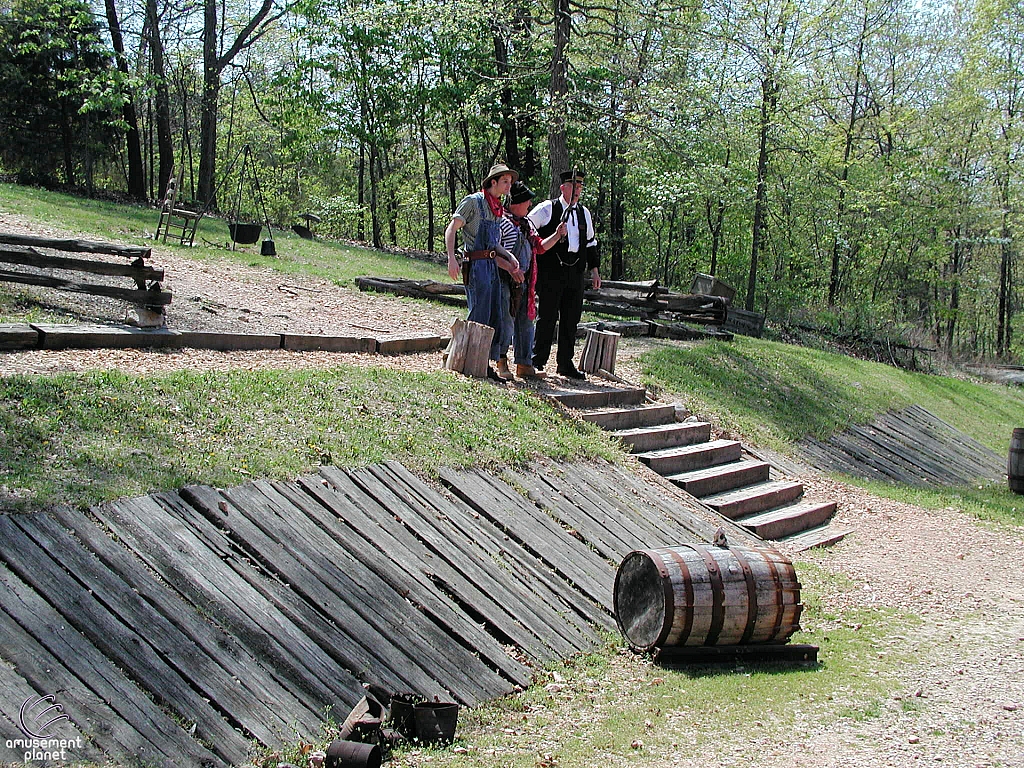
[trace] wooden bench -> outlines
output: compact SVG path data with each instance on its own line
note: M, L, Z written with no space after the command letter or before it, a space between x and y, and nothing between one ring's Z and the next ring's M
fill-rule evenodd
M165 306L171 302L172 294L161 287L164 276L163 270L154 268L145 262L151 257L151 249L93 241L70 239L64 240L0 232L0 264L28 267L36 269L55 269L97 275L127 277L135 283L134 288L86 282L33 272L0 268L0 281L28 285L33 285L123 300L135 305L141 326L163 326ZM37 248L68 252L115 256L127 259L126 263L41 253Z

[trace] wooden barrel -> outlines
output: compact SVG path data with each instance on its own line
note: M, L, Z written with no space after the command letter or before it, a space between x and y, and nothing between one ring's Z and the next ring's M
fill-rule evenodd
M1012 433L1007 466L1008 485L1011 491L1020 494L1024 494L1024 428L1015 428Z
M617 572L614 588L614 608L619 629L632 645L643 650L669 646L730 645L785 642L798 628L802 606L799 601L800 586L792 563L772 547L723 547L695 544L635 551L625 557Z

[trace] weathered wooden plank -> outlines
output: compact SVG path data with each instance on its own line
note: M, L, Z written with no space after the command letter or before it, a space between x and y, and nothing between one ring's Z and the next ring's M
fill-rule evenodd
M119 325L102 325L96 324L76 325L33 323L31 327L38 333L40 339L39 344L44 349L69 349L174 347L182 345L180 332L164 328L143 329Z
M377 351L377 339L368 337L347 337L307 334L281 333L281 344L284 349L296 351L324 351L344 353L365 353L372 354Z
M92 512L105 524L153 570L198 609L213 617L244 644L270 663L295 695L303 697L314 711L321 712L341 701L351 706L359 697L354 685L348 681L338 682L344 671L267 599L228 565L238 557L228 546L215 551L179 520L169 513L153 498L143 497L95 507Z
M47 515L19 515L12 520L44 551L51 553L81 584L82 589L109 608L126 627L146 629L137 640L150 646L202 692L214 705L265 745L275 745L297 725L302 725L308 737L315 734L319 725L316 716L261 670L253 657L240 664L232 663L241 649L231 648L224 633L213 636L210 625L201 621L185 622L189 629L185 632L151 602L154 590L152 577L142 569L134 569L135 578L127 581L86 548L81 541L63 528ZM150 663L132 654L117 663L130 670L136 663ZM177 610L195 617L194 611L177 601ZM266 705L268 699L274 702L274 707ZM166 603L166 596L161 596L160 603Z
M877 469L886 476L889 482L895 481L915 485L935 485L934 481L924 477L911 466L909 469L904 465L897 464L885 457L880 456L875 447L861 438L852 434L844 432L830 437L829 442L855 458L860 462Z
M18 246L0 247L0 262L40 268L48 268L78 271L109 276L123 276L139 281L153 281L162 282L164 278L164 271L147 265L140 261L132 264L115 264L86 259L67 258L42 254L30 247Z
M531 514L525 498L500 481L493 481L481 472L472 471L457 473L443 468L439 476L453 491L481 514L486 516L526 548L537 553L540 558L585 595L608 611L612 610L611 589L615 573L612 564L584 546L561 526L546 515Z
M0 281L28 285L47 287L77 293L83 293L126 301L130 303L157 306L162 306L172 303L172 293L161 289L149 290L131 289L99 284L84 283L43 275L38 275L0 270Z
M312 481L300 482L302 486L333 514L346 521L361 538L357 540L343 540L351 555L362 562L394 589L418 605L433 620L420 628L425 644L439 647L450 660L461 656L456 641L449 633L459 638L508 679L520 686L531 677L524 667L509 657L497 641L471 620L461 608L440 592L431 583L428 587L414 577L410 579L410 569L379 552L372 538L374 534L381 535L381 529L373 520L375 515L368 512L377 502L364 494L343 472L325 467L320 472L329 483L329 487ZM449 669L447 677L469 696L470 685L484 686L489 691L508 691L510 686L476 660L471 658L462 660L467 669ZM444 670L435 668L434 672L441 681L446 678ZM472 667L470 682L459 678ZM485 692L481 691L475 695L483 696Z
M242 350L262 350L277 349L281 347L283 338L278 334L254 334L218 332L179 331L178 346L200 349L208 349L221 351Z
M937 455L941 458L943 454L955 454L961 463L977 472L977 477L1000 476L1004 467L1005 457L999 455L919 406L913 406L898 413L887 414L885 418L886 425L910 435L909 440L914 440L913 434L920 440L924 436Z
M381 336L377 338L377 353L382 354L398 354L415 352L440 350L442 343L441 337L435 334L425 333L427 334L410 334Z
M404 498L410 502L424 505L422 514L416 521L427 524L443 541L452 542L459 550L453 554L453 565L464 570L461 558L471 558L486 572L497 565L501 570L499 574L489 573L490 580L485 589L496 597L512 614L541 627L556 631L576 650L588 650L601 641L591 623L575 619L575 612L567 611L563 600L531 576L524 574L506 556L491 557L475 536L467 536L451 520L452 515L462 514L451 499L444 496L416 477L398 462L393 461L372 469L387 477L391 486L402 490ZM502 588L509 590L512 595L506 595ZM473 576L466 570L467 576L472 580Z
M953 479L954 475L943 467L934 465L919 451L909 448L903 444L892 440L875 427L862 427L853 425L848 428L847 433L858 438L862 445L874 447L879 456L891 462L894 466L901 467L909 475L916 473L923 478L929 479L933 484L944 484Z
M228 527L253 556L275 572L301 598L335 623L341 632L323 625L322 618L304 610L297 618L304 630L362 679L396 692L413 691L428 697L446 692L419 657L394 643L404 630L415 637L415 616L410 617L411 605L374 580L336 541L337 530L327 533L266 482L224 491L222 495L207 487L191 487L182 492L188 500L205 514L218 516L218 524ZM284 604L278 607L287 612L296 610L297 606Z
M594 603L579 599L579 593L556 574L541 563L535 556L457 496L448 498L421 483L400 463L392 461L386 465L393 475L405 479L406 486L425 496L428 502L444 510L443 521L454 532L482 549L490 559L501 562L523 586L524 590L549 604L556 613L572 623L588 641L599 642L599 638L593 630L594 626L613 628L614 624L609 615ZM433 522L438 525L442 520L436 517Z
M413 554L418 552L421 563L429 555L435 555L430 568L431 578L444 580L444 586L493 627L492 632L501 634L529 656L541 662L576 653L582 648L560 632L564 622L540 600L516 591L509 580L498 577L493 562L484 564L481 551L462 539L436 529L431 523L444 514L442 510L428 505L407 490L400 479L392 476L386 467L371 467L347 473L363 490L379 502L390 514L388 518L378 521L382 527L391 522L395 537L404 539Z
M218 755L229 764L244 761L248 750L248 740L232 728L214 708L201 696L157 653L146 638L159 627L146 626L146 637L125 625L54 560L19 527L11 516L0 514L0 541L4 542L0 556L14 572L62 615L64 620L167 709L173 710L182 721L193 721L196 726L196 737L211 744Z
M58 239L38 236L0 232L0 243L10 245L33 246L73 252L113 255L134 259L145 259L150 258L153 249L145 247L129 246L105 242L76 239Z
M0 616L9 617L23 629L31 628L31 638L6 622L4 637L12 637L21 642L5 644L4 654L33 685L46 687L52 685L68 692L67 709L82 706L81 720L75 717L75 722L97 740L104 750L130 762L153 762L165 765L225 765L218 757L193 740L168 716L154 704L98 650L76 631L66 626L65 620L36 593L4 566L0 564ZM106 726L111 731L104 732L103 727L89 716L104 713L90 693L116 713ZM26 647L32 650L32 654L24 654ZM108 732L114 737L105 739Z
M634 549L643 547L645 537L620 520L621 511L613 508L602 510L591 505L589 501L561 484L547 473L539 474L509 470L504 471L503 476L511 485L525 489L531 500L563 525L575 531L585 543L591 545L612 564L616 564L627 554Z
M30 349L38 346L40 342L39 332L27 323L13 323L9 324L0 324L0 350Z
M336 548L333 555L366 591L366 597L357 589L355 598L371 605L387 600L393 602L393 609L375 618L382 632L410 658L408 662L430 681L422 686L430 697L437 688L447 690L459 700L472 705L509 692L514 686L501 677L499 664L509 664L491 648L494 641L490 636L476 637L484 643L484 662L472 653L472 643L463 643L447 628L454 615L461 622L464 613L427 579L394 558L385 542L364 538L352 521L352 517L362 517L362 512L345 505L342 516L332 505L338 499L309 492L317 484L308 478L296 485L281 483L272 485L272 490L288 498L314 520L320 520L325 531L329 531ZM498 664L491 664L491 657L497 658ZM321 483L318 490L326 490Z
M70 717L71 713L61 700L64 696L54 687L37 691L16 669L3 659L4 648L0 647L0 743L5 747L8 740L18 740L27 738L17 722L25 702L38 700L40 696L55 696L55 701L64 707L63 715ZM64 721L51 724L45 731L46 738L62 739L72 743L65 749L64 756L67 761L87 761L99 764L107 760L102 750L92 741L85 738L82 731L74 722ZM53 761L22 760L25 748L15 747L8 749L0 748L0 761L13 765L16 760L28 764L57 764ZM8 635L5 629L4 616L0 616L0 634L6 643L17 643L17 636ZM30 706L29 710L36 713L40 707L48 706L48 702L34 708ZM43 722L50 720L48 716Z
M652 474L648 482L627 468L610 465L602 466L602 475L616 478L618 483L609 483L607 479L595 483L605 487L608 493L633 500L641 514L646 514L648 520L655 524L669 536L671 544L677 541L677 528L701 542L712 542L719 527L724 527L731 539L753 543L760 541L739 526L726 520L712 510L680 492ZM661 523L661 519L669 523L667 531ZM643 511L648 508L653 510L648 514Z
M706 664L761 663L779 663L807 665L817 665L818 646L803 644L761 644L722 646L677 646L658 649L654 656L654 662L660 666L669 667L690 666Z

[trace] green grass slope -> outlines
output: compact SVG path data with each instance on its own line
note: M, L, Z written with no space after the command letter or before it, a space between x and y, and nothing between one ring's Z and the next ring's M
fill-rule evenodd
M887 365L811 349L737 335L734 341L684 346L661 344L642 355L640 362L646 384L678 398L694 412L714 418L721 426L739 432L747 440L793 455L796 443L807 434L823 440L851 425L870 422L877 414L918 404L1001 455L1007 454L1013 428L1024 426L1024 389L945 376L907 372ZM935 491L910 490L904 487L861 482L880 494L931 507L953 506L980 517L1015 523L1024 522L1024 498L1009 492L1004 484Z

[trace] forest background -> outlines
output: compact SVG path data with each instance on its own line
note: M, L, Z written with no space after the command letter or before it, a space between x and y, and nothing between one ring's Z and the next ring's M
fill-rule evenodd
M240 149L251 146L271 220L285 227L307 212L321 217L317 235L434 251L453 207L499 159L518 169L541 197L553 192L553 177L564 167L586 169L586 201L599 223L605 277L630 280L651 279L686 290L695 272L711 273L739 289L735 302L783 323L886 338L938 350L951 360L1019 360L1024 354L1024 336L1014 322L1024 300L1021 284L1024 6L1015 0L970 0L932 4L926 0L676 0L511 0L505 4L466 0L0 0L0 168L12 180L144 202L162 199L168 179L182 173L186 197L220 211L259 215L253 190L238 182Z

